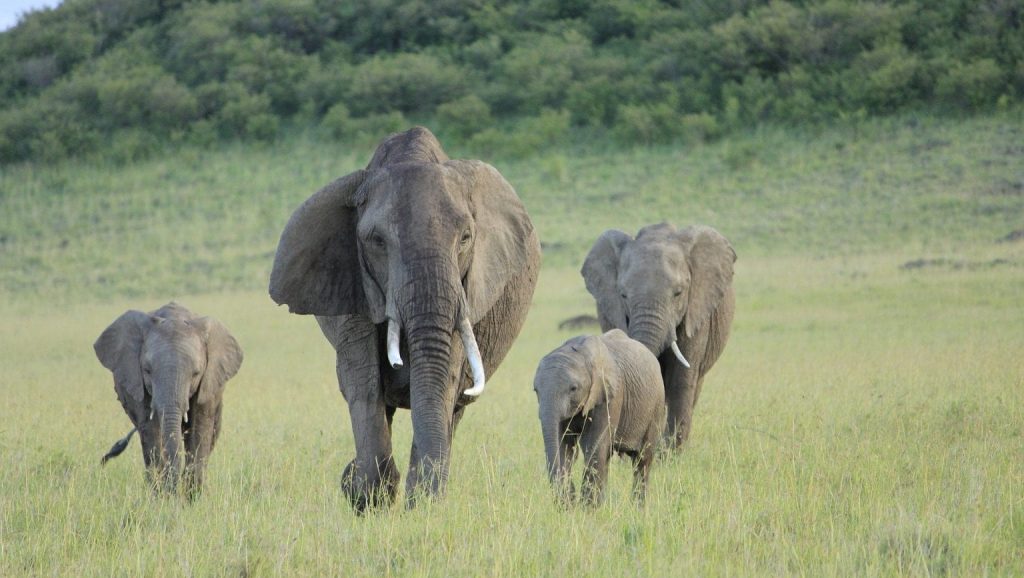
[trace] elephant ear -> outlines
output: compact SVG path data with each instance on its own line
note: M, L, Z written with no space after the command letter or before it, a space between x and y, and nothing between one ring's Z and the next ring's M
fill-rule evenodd
M583 406L583 413L588 415L594 408L605 404L617 397L619 380L616 366L610 350L604 342L603 336L589 336L586 341L588 364L591 370L591 387L588 397Z
M191 320L190 324L197 328L205 340L207 351L207 364L199 385L198 396L199 403L205 405L213 405L221 398L226 382L237 373L243 360L243 353L237 342L224 325L215 319L208 317Z
M613 328L626 329L626 317L624 305L617 286L618 272L621 250L632 239L628 234L619 230L606 230L596 241L587 256L581 270L587 289L597 302L597 307L603 330L607 331Z
M155 321L150 315L136 310L128 310L102 332L93 345L95 353L102 365L113 373L116 391L122 400L129 398L139 403L144 400L144 388L141 363L141 352L146 333Z
M680 237L686 249L691 278L688 296L687 311L684 318L684 327L687 338L692 338L708 321L721 302L732 281L734 272L733 265L736 259L736 253L727 239L714 229L703 226L693 226L680 231Z
M481 161L455 160L445 162L445 167L454 171L457 180L465 190L474 219L475 239L472 258L466 274L466 288L468 315L471 323L476 323L488 313L505 291L506 285L513 277L522 273L531 263L532 256L540 253L539 242L526 210L512 187L495 168Z
M358 170L329 184L310 197L293 213L281 235L270 278L269 294L276 303L289 305L289 312L300 314L333 315L368 313L357 246L356 231L357 212L355 206L356 192L367 177L367 170Z

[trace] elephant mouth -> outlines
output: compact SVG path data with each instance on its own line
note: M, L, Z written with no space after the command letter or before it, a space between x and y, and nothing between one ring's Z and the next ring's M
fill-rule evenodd
M473 386L461 392L461 396L475 398L482 394L486 385L486 378L479 347L474 334L472 326L465 314L460 314L456 330L460 335L473 378ZM389 363L393 369L398 369L404 366L404 362L401 356L400 348L401 334L401 325L398 320L389 316L387 330L387 354ZM465 306L461 309L465 312Z

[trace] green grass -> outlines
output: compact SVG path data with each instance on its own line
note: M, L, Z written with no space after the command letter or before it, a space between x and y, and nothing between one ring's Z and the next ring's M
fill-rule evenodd
M1017 115L958 121L896 120L806 134L766 131L695 149L624 152L561 151L534 162L496 163L521 193L546 245L545 265L527 326L481 400L468 410L456 438L448 499L408 512L398 508L361 519L352 514L338 484L342 468L354 453L345 405L336 388L333 354L311 318L295 316L272 304L263 289L277 233L293 206L328 179L365 162L369 150L355 154L299 142L263 150L233 149L190 158L187 153L136 167L24 167L2 174L0 345L0 575L629 575L1022 575L1024 564L1024 242L996 242L1024 225L1022 123ZM657 219L715 224L737 248L737 311L732 340L705 384L689 449L655 466L646 508L631 505L627 461L613 463L607 504L595 511L558 509L546 484L542 443L531 382L538 358L574 333L554 329L558 321L594 307L576 270L592 238L609 225L630 230ZM245 365L226 390L225 431L212 458L206 491L194 506L151 496L145 488L137 440L123 456L100 469L99 456L130 427L90 346L101 330L126 308L154 308L172 297L226 322L246 351ZM405 473L412 425L405 411L396 418L395 449ZM204 266L206 277L181 278L186 271ZM920 258L933 260L916 269L901 266Z

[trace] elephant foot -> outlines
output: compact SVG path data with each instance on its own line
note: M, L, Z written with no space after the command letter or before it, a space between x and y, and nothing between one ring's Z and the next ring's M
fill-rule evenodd
M389 507L394 503L400 478L400 474L393 460L390 456L379 467L370 469L361 466L354 460L349 463L343 471L341 484L342 490L349 499L351 506L357 514L362 515L368 510L374 510Z

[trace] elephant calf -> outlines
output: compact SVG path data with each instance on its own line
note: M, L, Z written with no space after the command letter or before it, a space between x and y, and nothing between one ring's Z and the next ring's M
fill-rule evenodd
M235 339L221 323L209 317L199 317L174 301L152 312L127 311L106 328L93 345L101 364L113 373L116 394L135 427L103 457L102 463L122 452L133 434L139 431L148 480L159 488L174 493L182 475L187 494L192 497L201 489L206 463L221 429L222 396L226 381L238 372L244 355Z
M634 469L633 494L638 501L644 501L650 466L665 425L664 387L658 360L644 345L630 338L622 330L614 329L601 335L574 337L542 359L536 372L534 387L539 403L539 413L546 451L549 477L559 496L565 502L573 501L574 491L569 476L578 445L583 451L586 464L582 484L582 498L585 503L598 505L603 499L608 461L614 451L632 458Z

